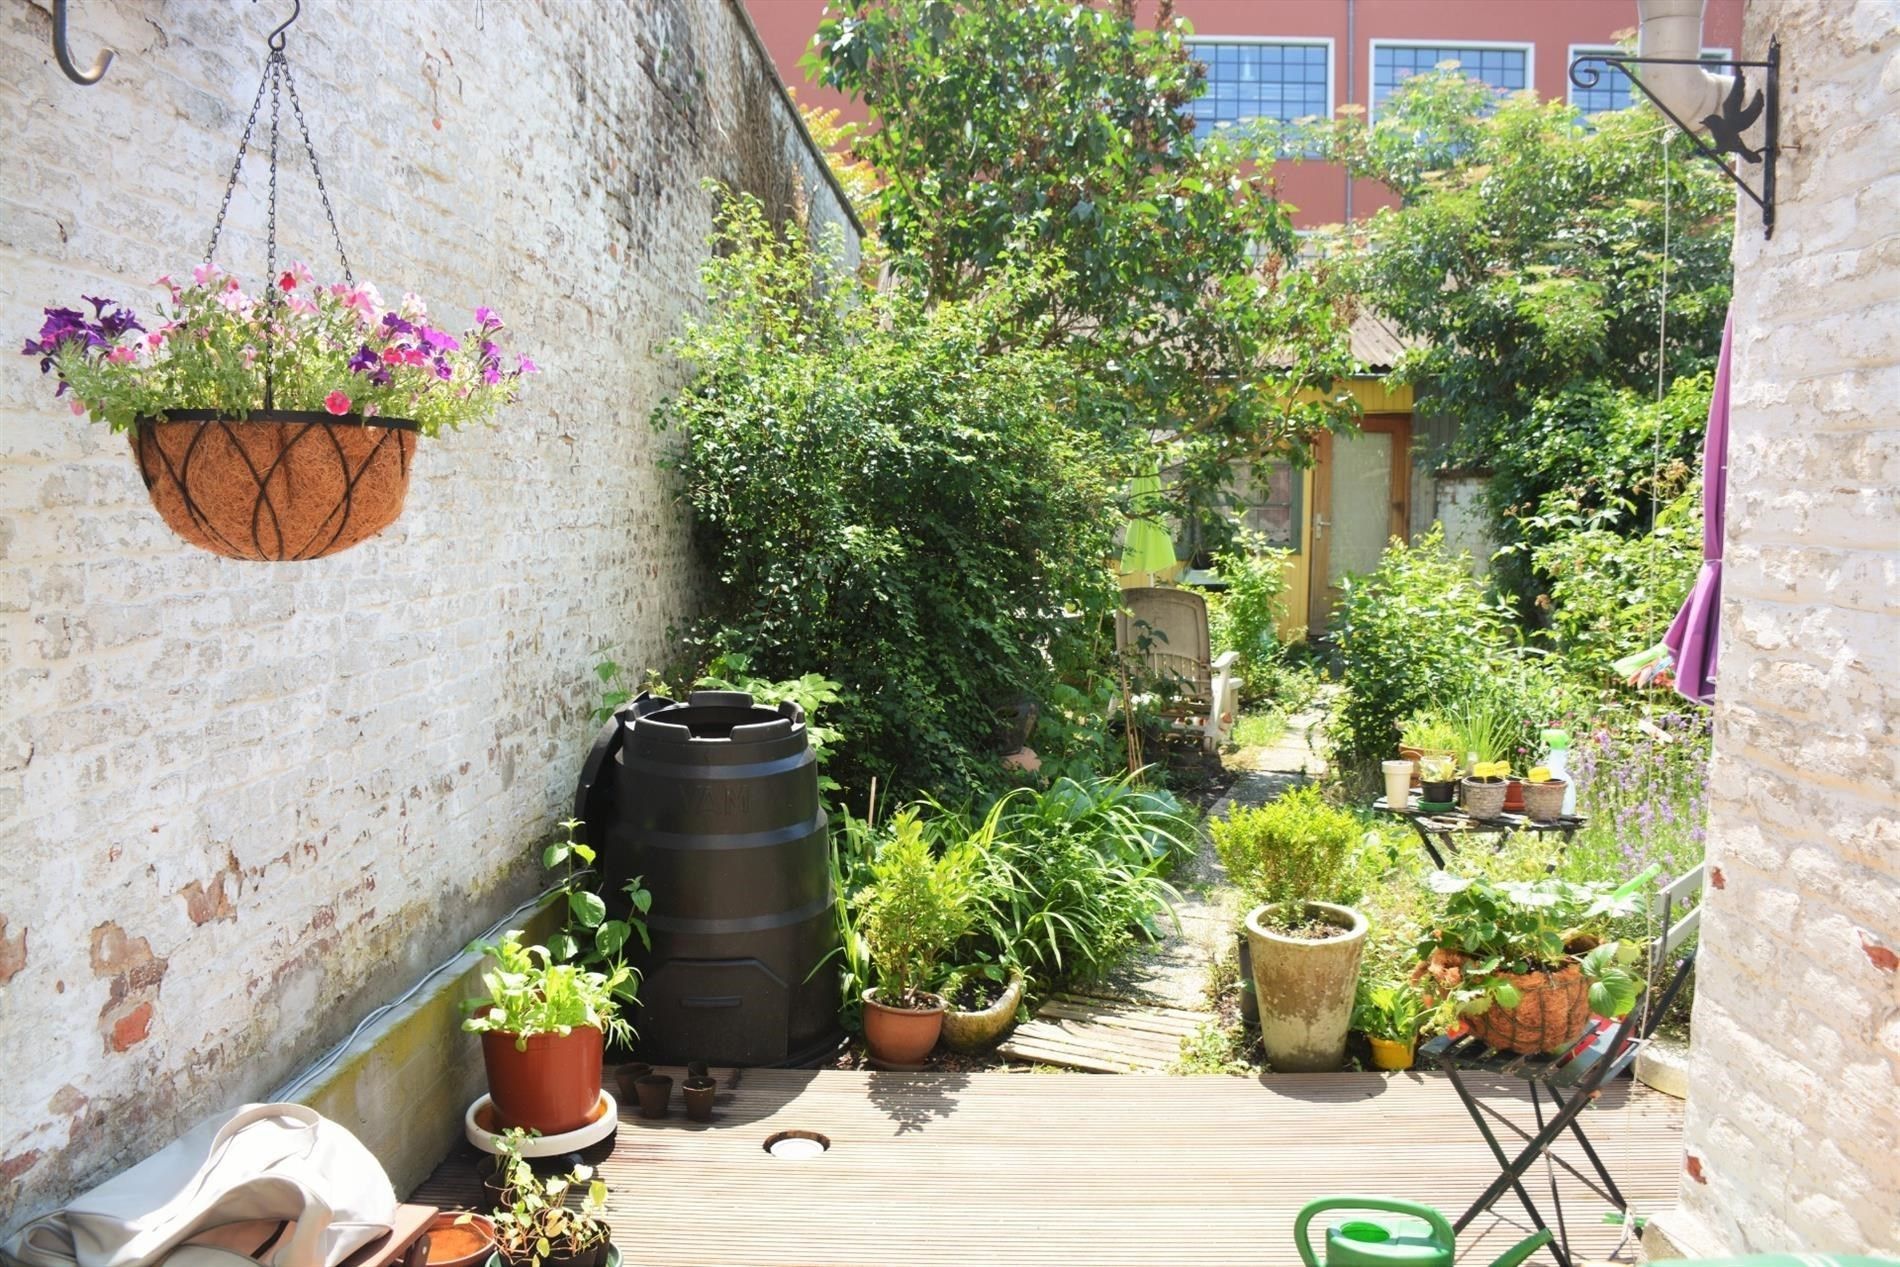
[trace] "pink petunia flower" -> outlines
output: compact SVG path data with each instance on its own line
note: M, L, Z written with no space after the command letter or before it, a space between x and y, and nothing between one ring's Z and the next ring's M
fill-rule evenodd
M87 411L86 407L81 400L76 397L70 401L70 408L73 415L78 416L83 416Z
M109 363L121 365L130 364L137 358L137 348L135 344L120 345L112 349L105 358Z
M352 403L350 397L340 390L333 390L325 399L324 404L327 411L334 415L343 415L348 413Z
M202 286L207 284L220 275L222 271L220 267L214 263L208 261L195 267L193 273L195 283Z

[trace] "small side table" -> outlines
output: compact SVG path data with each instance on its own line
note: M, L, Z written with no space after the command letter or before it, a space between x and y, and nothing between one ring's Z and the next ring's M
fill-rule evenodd
M1585 816L1568 815L1546 821L1533 820L1518 812L1506 812L1493 819L1475 819L1461 809L1427 812L1419 809L1418 793L1414 791L1403 808L1390 806L1383 796L1373 802L1372 809L1404 818L1414 828L1436 867L1445 868L1447 856L1456 851L1458 837L1476 835L1493 836L1500 840L1512 833L1560 834L1566 846L1587 823Z

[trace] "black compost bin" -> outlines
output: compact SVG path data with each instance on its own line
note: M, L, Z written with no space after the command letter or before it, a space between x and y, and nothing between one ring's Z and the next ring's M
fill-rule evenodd
M840 1042L838 972L833 964L821 965L838 941L828 856L827 824L802 710L792 703L766 708L743 692L694 692L684 704L644 694L616 716L603 731L582 772L575 808L598 852L610 902L620 897L625 880L639 875L651 893L651 952L630 941L628 959L644 973L634 1024L640 1056L655 1063L706 1062L747 1066L809 1063Z

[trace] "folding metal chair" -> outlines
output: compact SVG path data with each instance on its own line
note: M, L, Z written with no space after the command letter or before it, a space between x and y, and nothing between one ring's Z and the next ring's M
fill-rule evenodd
M1550 1230L1521 1179L1538 1158L1546 1156L1588 1184L1589 1178L1551 1149L1567 1129L1574 1137L1602 1185L1599 1190L1627 1219L1629 1206L1586 1134L1578 1117L1604 1085L1630 1068L1675 1000L1693 967L1693 950L1670 967L1670 956L1699 929L1699 904L1677 921L1674 913L1701 890L1704 869L1699 866L1665 887L1656 899L1663 935L1649 948L1650 983L1669 971L1668 983L1652 1002L1646 990L1644 1001L1619 1023L1596 1017L1578 1044L1556 1055L1527 1055L1493 1050L1474 1038L1439 1038L1426 1045L1422 1053L1438 1060L1501 1168L1499 1175L1453 1225L1460 1232L1509 1190L1514 1191L1536 1229ZM1498 1114L1498 1119L1524 1138L1524 1146L1509 1157L1486 1118L1490 1113L1471 1092L1462 1074L1471 1071L1523 1077L1528 1086L1538 1130L1529 1136ZM1549 1189L1557 1231L1549 1249L1560 1267L1574 1267L1554 1174ZM1546 1121L1544 1099L1547 1095L1552 1112Z

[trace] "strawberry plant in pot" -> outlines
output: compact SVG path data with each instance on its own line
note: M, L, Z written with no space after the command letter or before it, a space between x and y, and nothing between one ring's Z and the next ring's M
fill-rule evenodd
M1494 881L1435 871L1429 883L1438 900L1432 926L1415 948L1422 961L1412 976L1433 1004L1432 1026L1447 1031L1462 1023L1476 1037L1497 1049L1531 1053L1557 1051L1578 1041L1592 1012L1611 1018L1625 1016L1638 997L1638 982L1629 969L1642 950L1637 943L1606 940L1611 921L1641 912L1647 887L1658 870L1654 866L1617 888L1605 883L1575 883L1552 877L1531 881Z
M632 1038L631 1028L619 1013L633 977L633 969L617 961L602 971L556 961L545 946L522 944L520 930L509 930L499 941L471 946L494 959L494 966L481 975L487 996L464 1002L464 1029L481 1035L484 1064L495 1112L504 1127L518 1126L550 1135L578 1129L592 1120L600 1104L602 1054L607 1036L623 1041Z
M859 931L866 944L877 985L864 993L863 1033L873 1059L888 1065L911 1065L921 1061L937 1043L945 1007L943 997L930 991L942 958L972 927L976 854L967 844L953 847L935 857L915 809L906 809L893 817L888 838L882 842L871 864L872 886L857 897Z
M282 89L304 125L279 28L208 248L187 285L160 276L163 296L149 319L111 298L83 296L90 309L48 307L40 330L22 349L60 382L55 392L72 410L127 434L153 507L181 539L228 558L276 561L320 558L351 547L391 524L402 511L418 438L487 418L515 396L520 378L537 370L531 361L503 350L503 321L489 308L476 308L473 322L454 334L431 321L423 301L411 294L387 308L374 286L354 281L326 194L322 201L341 264L341 280L322 285L304 265L277 266L276 209L278 133L275 103ZM267 85L273 90L269 232L261 288L254 294L214 262L218 237Z

